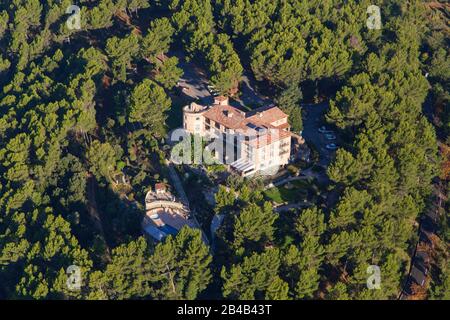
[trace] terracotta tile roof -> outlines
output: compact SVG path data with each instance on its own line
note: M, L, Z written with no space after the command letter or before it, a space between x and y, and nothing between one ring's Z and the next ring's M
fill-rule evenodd
M166 189L167 189L165 184L163 183L156 183L155 186L155 191L166 191Z
M248 144L257 149L265 146L277 141L282 140L288 137L290 137L290 132L284 130L278 129L274 129L274 131L270 131L260 136L259 137L249 141L245 141L244 143Z
M289 116L285 113L279 108L275 106L271 105L271 106L262 107L254 110L250 112L247 116L249 120L259 119L259 121L269 124L273 123L274 122L288 117Z
M228 128L233 129L242 134L250 136L250 137L258 135L258 130L262 130L260 134L260 138L246 142L258 148L278 140L284 139L290 135L289 131L283 130L289 127L288 122L277 126L270 124L288 116L279 108L273 105L256 109L250 112L246 113L232 106L226 105L213 105L204 113L204 117L207 118ZM270 133L269 129L275 130Z
M281 129L286 129L290 127L289 123L287 122L284 123L280 125L274 126L274 128Z
M241 127L243 122L245 118L245 114L237 109L231 106L227 105L215 105L210 108L204 113L204 117L214 121L225 126L225 127L233 129L237 129Z

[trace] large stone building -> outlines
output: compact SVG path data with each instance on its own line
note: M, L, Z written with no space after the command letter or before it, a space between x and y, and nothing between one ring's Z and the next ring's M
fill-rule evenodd
M185 130L190 133L219 141L220 147L216 145L214 149L214 155L219 162L230 165L232 169L244 176L251 175L260 172L276 172L280 166L286 165L289 161L291 149L291 139L293 135L290 131L290 126L288 122L288 116L279 108L273 105L256 109L249 112L244 112L229 104L228 98L221 96L215 98L213 105L205 106L193 103L184 107L183 112L183 125Z

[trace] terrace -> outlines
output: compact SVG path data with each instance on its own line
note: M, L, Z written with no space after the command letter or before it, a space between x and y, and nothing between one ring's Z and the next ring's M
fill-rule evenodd
M155 190L150 190L147 194L145 199L146 207L146 214L143 220L142 226L145 232L154 238L159 241L169 235L176 235L181 228L186 225L192 228L196 227L195 222L191 219L189 210L186 205L180 202L167 190L167 185L159 183L155 185Z

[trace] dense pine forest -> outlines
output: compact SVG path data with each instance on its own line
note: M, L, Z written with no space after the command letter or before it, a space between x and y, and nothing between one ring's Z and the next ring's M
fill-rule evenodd
M396 299L406 279L418 236L418 223L429 202L434 179L440 178L446 191L450 177L450 53L449 8L444 1L404 0L11 0L0 0L0 299ZM331 182L323 188L334 195L334 202L319 198L310 207L277 214L265 195L261 180L230 178L219 187L213 207L201 199L193 200L204 206L198 217L205 231L215 213L225 217L218 231L214 253L203 240L200 230L187 228L159 243L145 237L141 228L146 190L156 183L169 181L165 147L169 130L181 126L180 113L183 102L178 93L177 82L183 74L180 55L199 66L221 94L236 97L244 74L252 73L259 88L288 114L293 130L302 130L302 104L329 103L325 119L345 140L326 172ZM431 299L450 299L450 280L448 218L450 203L445 204L439 233L438 256L425 297ZM375 264L381 268L381 291L366 287L367 267ZM72 290L66 285L68 266L81 266L82 289ZM368 6L375 4L381 8L381 29L367 28ZM65 11L76 4L81 12ZM74 26L74 15L80 16L79 27Z

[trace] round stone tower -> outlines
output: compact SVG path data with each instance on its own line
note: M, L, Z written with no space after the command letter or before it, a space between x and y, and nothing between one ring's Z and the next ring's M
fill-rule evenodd
M203 137L204 133L204 121L203 112L207 110L207 107L198 104L193 102L183 108L183 128L187 131L193 134L197 134Z

